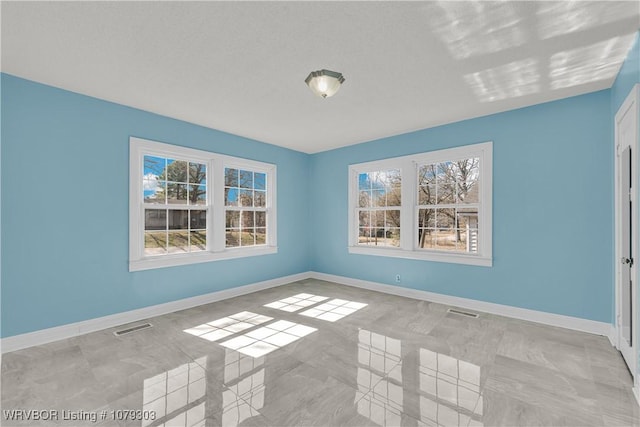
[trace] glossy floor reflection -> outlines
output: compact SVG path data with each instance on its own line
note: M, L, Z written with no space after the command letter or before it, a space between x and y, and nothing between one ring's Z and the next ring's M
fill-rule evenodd
M154 327L119 337L113 335L115 328L6 354L2 357L2 425L129 426L349 426L515 426L520 425L595 426L640 425L640 411L631 391L631 378L618 352L602 337L485 314L476 319L447 312L447 306L378 293L315 280L307 280L150 319ZM53 411L47 420L37 420L28 411Z

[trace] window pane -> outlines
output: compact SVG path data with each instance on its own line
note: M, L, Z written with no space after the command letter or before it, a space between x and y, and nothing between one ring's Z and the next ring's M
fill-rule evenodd
M372 198L374 205L378 207L382 207L386 206L386 201L385 190L374 190L372 193Z
M459 160L439 163L435 165L422 165L418 170L418 204L423 205L465 203L479 203L479 158L470 158Z
M436 233L435 229L431 228L420 228L418 234L418 247L421 248L431 249L435 249L435 239Z
M479 182L476 180L472 185L465 188L459 188L458 193L458 203L479 203Z
M226 247L238 247L240 243L240 235L239 230L235 229L228 229L226 232Z
M367 227L361 227L359 230L359 244L369 244L369 243L371 239L372 229Z
M241 232L241 246L253 246L255 243L255 230L252 228L247 230L243 229Z
M206 250L206 231L190 231L190 251L193 252Z
M435 209L419 209L418 218L418 227L422 228L427 227L431 228L435 227Z
M145 232L144 239L145 237L145 245L144 254L145 256L152 255L160 255L166 253L167 240L167 236L165 231L156 231L154 232Z
M207 218L207 210L190 210L190 230L206 230Z
M152 176L156 178L163 174L166 166L166 159L161 157L151 156L144 156L143 174L145 178L148 176Z
M457 251L466 252L467 250L468 233L467 233L466 229L455 229L456 237L456 249Z
M168 253L180 253L189 251L189 231L170 231L168 234Z
M459 230L459 240L457 246L458 250L465 252L477 253L479 240L478 233L478 209L474 208L459 208L457 211L458 222L457 226Z
M436 166L432 164L428 165L424 165L419 167L418 172L418 186L434 185L436 181Z
M238 206L238 189L234 188L225 188L225 206Z
M145 230L166 230L167 226L167 214L166 210L150 209L145 209Z
M359 202L359 207L367 207L374 206L378 207L393 206L401 206L401 178L400 171L395 169L378 171L366 173L362 173L358 175Z
M427 185L418 187L418 205L436 205L436 185Z
M371 225L371 211L366 210L368 211L360 211L359 214L359 227L370 227Z
M400 228L377 228L373 230L369 244L376 246L392 246L399 247L400 232Z
M373 222L372 226L379 227L384 227L385 223L385 211L381 210L379 211L373 211L371 214L371 218Z
M374 245L375 243L376 237L376 229L374 228L367 228L365 231L365 237L367 237L366 242L366 244L370 245Z
M446 229L438 228L437 232L436 241L436 249L447 250L456 250L456 238L457 234L454 229Z
M399 247L400 245L400 228L388 228L390 229L386 229L386 245L390 246Z
M206 184L206 165L204 164L189 162L189 183L194 184Z
M465 228L468 226L472 228L478 228L478 209L474 208L457 208L457 215L458 223L457 227L461 228Z
M254 191L250 190L241 189L240 192L239 198L240 202L240 206L251 207L253 207L253 192Z
M187 184L178 183L172 182L167 182L167 204L187 204Z
M361 190L359 193L359 207L371 207L372 205L372 195L371 191L367 191Z
M206 185L190 185L189 188L189 204L194 205L205 205L207 196L206 191Z
M166 183L162 181L145 181L143 193L144 193L144 203L166 204Z
M452 171L451 173L451 162L445 162L436 164L436 182L441 183L454 182Z
M259 245L266 244L266 228L262 227L258 227L260 228L256 228L256 245Z
M385 220L385 227L389 228L393 227L394 228L399 228L400 226L400 210L388 210L386 211Z
M478 249L478 208L459 208L457 209L419 209L418 214L418 248L433 249L460 252L477 253Z
M370 179L372 189L376 190L377 189L384 189L386 184L386 174L382 171L376 171L378 172L373 172L369 174L369 181Z
M376 237L376 243L378 240L383 241L380 239L383 239L386 235L387 234L384 228L376 228L374 231L374 232L373 236Z
M166 159L152 156L144 156L143 179L143 195L146 203L164 203L165 196L164 191L165 185L164 181L160 177L163 173L165 166Z
M371 188L371 184L369 179L369 175L365 173L362 173L358 175L358 186L359 190L370 190Z
M455 173L453 169L453 164L450 162L436 164L436 168L437 198L436 203L441 204L450 204L455 203L456 197L456 188Z
M188 177L187 179L188 162L179 160L167 159L167 166L165 172L161 177L163 180L176 182L183 183L187 183Z
M477 203L478 201L479 158L470 158L468 159L464 159L453 162L452 169L454 173L457 186L457 203Z
M264 191L257 191L257 189L254 193L254 202L256 207L266 207L266 192Z
M254 220L254 212L252 211L243 211L241 215L241 227L242 229L246 229L253 228L255 223Z
M266 174L264 173L260 173L256 172L255 174L254 172L254 188L257 190L266 190Z
M401 204L401 187L397 186L392 186L394 187L390 187L387 191L387 206L400 206Z
M266 212L256 212L255 215L255 223L256 227L266 227Z
M267 175L264 173L259 173L248 170L240 170L226 167L225 172L225 206L234 206L248 208L266 208L266 185ZM241 233L236 235L230 230L227 237L228 246L253 246L255 243L255 234L256 221L259 221L259 226L266 227L266 212L261 212L257 218L254 210L250 211L245 211L237 217L233 214L227 214L227 227L241 227Z
M437 193L436 204L452 204L456 202L456 186L455 182L446 182L446 181L438 184L436 189Z
M240 212L238 211L227 211L226 214L226 228L239 228L240 224Z
M229 168L225 168L225 186L232 187L237 187L238 185L238 171L237 169Z
M436 209L436 226L438 229L445 228L454 228L455 209Z
M253 189L253 173L252 171L240 170L239 173L239 186L240 188L244 188Z
M170 230L187 229L189 228L189 210L168 210L168 227Z

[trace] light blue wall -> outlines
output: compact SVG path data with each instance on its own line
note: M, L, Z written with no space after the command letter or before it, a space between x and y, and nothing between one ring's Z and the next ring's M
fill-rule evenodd
M612 322L613 284L612 129L611 108L621 83L613 89L321 153L311 156L2 74L1 216L2 240L2 337L97 317L309 270L392 284L396 274L402 274L401 286L601 321ZM130 135L278 164L278 255L132 273L128 273L128 139ZM474 143L494 140L494 266L490 268L347 254L347 168L349 164ZM629 58L638 53L637 43Z
M312 213L311 222L315 228L311 267L316 271L394 285L395 275L400 273L404 287L606 322L612 321L612 185L613 161L611 143L610 94L608 90L379 140L313 155L311 165ZM349 164L481 142L493 140L493 242L494 264L492 268L433 262L347 254L347 172Z
M43 85L2 74L2 152L1 161L2 235L1 308L3 337L98 317L292 274L308 270L308 168L310 160L308 155ZM278 169L278 254L266 256L128 273L128 148L131 135L173 144L274 163Z

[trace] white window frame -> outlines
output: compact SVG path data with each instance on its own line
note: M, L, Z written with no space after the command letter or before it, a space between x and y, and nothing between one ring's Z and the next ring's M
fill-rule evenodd
M271 188L269 187L272 170L276 166L264 164L260 164L256 162L237 158L231 158L227 157L228 160L224 162L222 173L222 190L223 194L222 205L222 216L225 221L223 226L226 233L226 213L229 211L242 211L244 207L238 206L226 206L224 203L224 194L225 182L224 169L229 168L240 170L247 170L253 172L264 173L267 177L267 185L265 189L267 190L267 199L264 208L260 207L245 208L244 210L256 212L261 211L267 212L266 223L267 235L266 239L267 245L269 245L270 229L270 216L272 211L269 208L270 204L268 199ZM225 249L230 251L263 246L248 246L228 247ZM238 200L241 198L238 194Z
M136 271L182 265L253 256L257 256L277 253L276 178L276 165L219 154L211 152L167 144L130 136L129 203L129 271ZM145 155L186 160L207 165L207 247L205 251L149 256L144 254L144 221L143 172ZM266 187L267 233L265 245L225 248L224 172L224 167L239 167L257 172L264 172L267 176L267 183Z
M349 254L371 255L412 259L492 267L492 149L493 143L489 141L482 143L363 163L349 165L348 238L348 250ZM477 253L448 252L418 248L418 222L417 213L418 169L419 165L429 164L474 157L479 158L480 167L479 186L479 219L478 230L480 237ZM358 244L358 174L399 168L402 178L400 216L400 246L396 248L367 246Z

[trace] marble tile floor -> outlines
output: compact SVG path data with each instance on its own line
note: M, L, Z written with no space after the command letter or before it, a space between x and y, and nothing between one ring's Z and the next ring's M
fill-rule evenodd
M313 280L306 280L227 300L148 319L154 327L118 337L112 333L130 324L3 355L1 373L2 425L123 426L413 426L613 426L640 425L640 411L631 391L632 380L621 357L606 338L482 313L475 319L447 312L447 306Z

